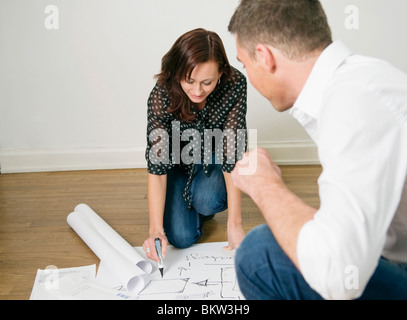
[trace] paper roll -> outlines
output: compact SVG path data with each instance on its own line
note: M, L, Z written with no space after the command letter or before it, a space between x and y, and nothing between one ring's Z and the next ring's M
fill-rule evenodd
M136 294L140 292L145 286L145 276L151 273L152 269L151 264L147 261L126 241L86 204L81 204L76 206L73 212L68 215L67 222L72 228L107 267L112 274L124 285L129 292Z

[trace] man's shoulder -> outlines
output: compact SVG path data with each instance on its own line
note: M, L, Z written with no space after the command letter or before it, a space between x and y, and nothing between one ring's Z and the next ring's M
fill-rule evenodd
M357 87L360 89L380 90L381 87L387 86L394 84L404 84L404 87L399 87L400 90L407 90L407 74L390 63L384 60L361 55L354 54L349 56L338 68L328 85L328 90L345 90L351 87Z

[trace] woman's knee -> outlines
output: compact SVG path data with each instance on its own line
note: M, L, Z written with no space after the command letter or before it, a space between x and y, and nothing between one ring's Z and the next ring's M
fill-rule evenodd
M165 230L166 235L168 240L170 244L177 248L182 249L191 247L200 238L202 234L199 232L193 232L193 230Z
M192 204L196 211L205 216L212 215L223 211L227 209L227 194L226 187L222 171L219 166L214 165L210 171L210 175L208 178L202 171L194 180L191 187L191 192Z

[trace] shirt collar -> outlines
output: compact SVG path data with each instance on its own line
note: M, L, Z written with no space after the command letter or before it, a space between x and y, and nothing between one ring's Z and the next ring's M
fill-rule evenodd
M337 68L341 65L348 56L352 54L343 42L337 41L327 47L322 53L315 64L307 81L304 87L290 112L292 116L296 109L299 109L305 113L316 119L318 118L322 108L322 99L325 89Z

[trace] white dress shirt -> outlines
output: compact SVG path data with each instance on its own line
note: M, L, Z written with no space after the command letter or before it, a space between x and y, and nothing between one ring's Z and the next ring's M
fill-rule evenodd
M313 219L304 225L300 232L297 245L297 253L301 271L308 284L325 299L354 299L361 295L377 266L380 255L398 263L407 263L407 75L384 61L352 54L343 43L338 41L330 45L319 58L304 88L290 112L304 127L316 143L323 171L318 181L321 204Z

